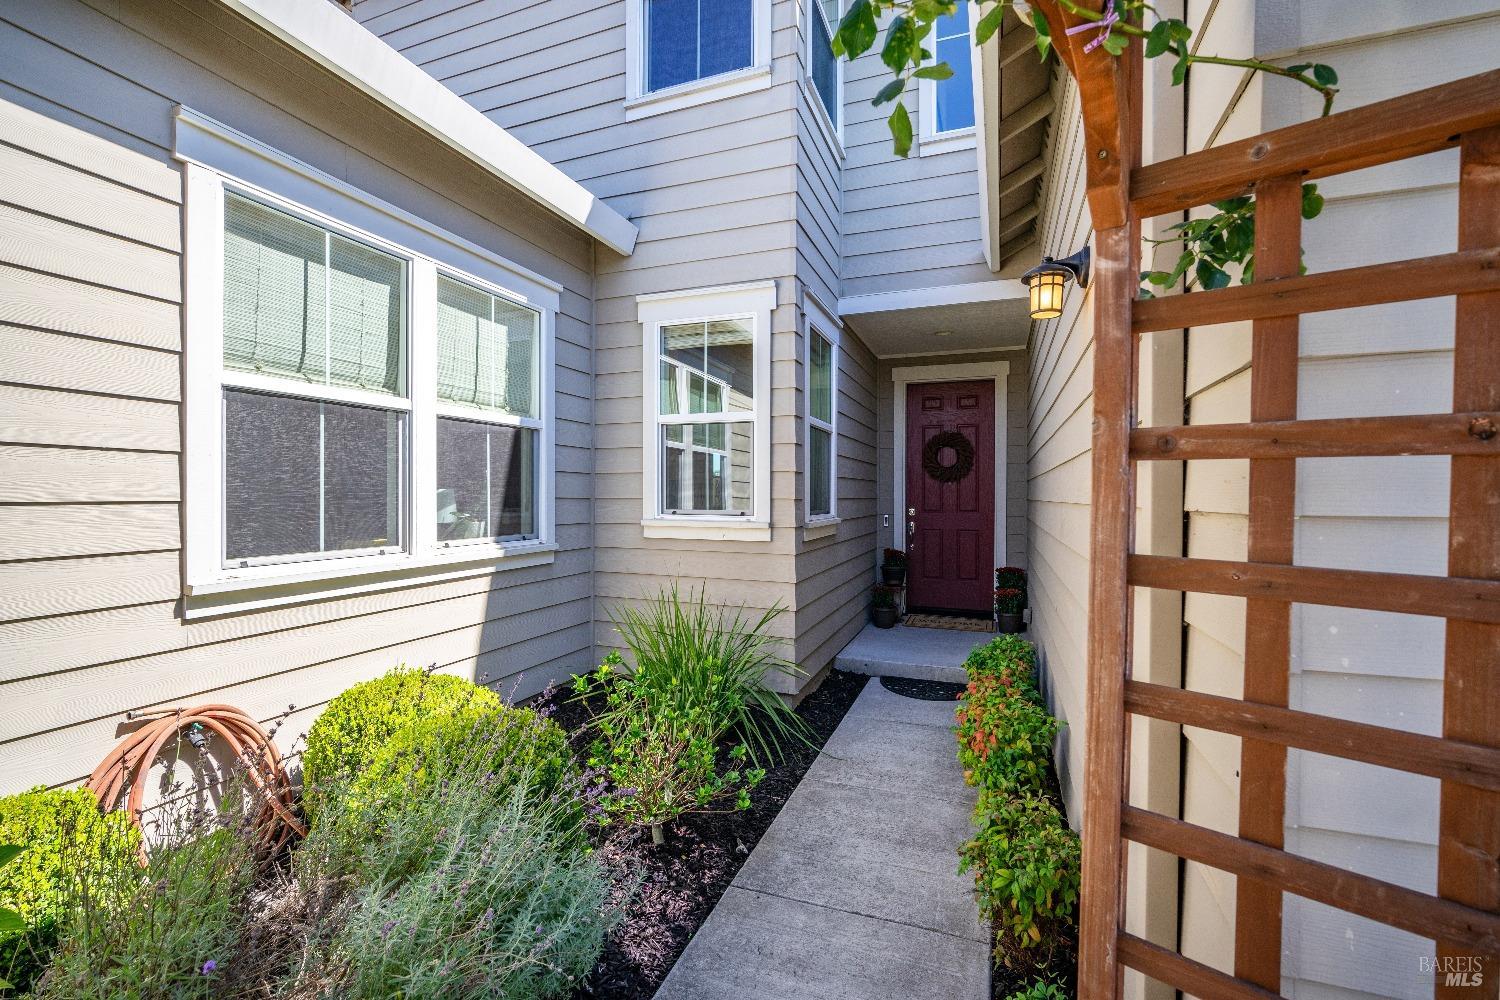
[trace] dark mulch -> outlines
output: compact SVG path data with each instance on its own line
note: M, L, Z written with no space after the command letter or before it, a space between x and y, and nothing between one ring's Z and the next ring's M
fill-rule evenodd
M953 702L965 691L965 685L955 683L882 676L879 681L884 688L898 695L919 700Z
M811 727L813 747L796 744L787 748L782 763L767 767L767 775L752 794L753 806L749 811L722 815L691 815L669 826L666 845L652 846L649 831L618 831L600 847L601 856L617 870L638 872L640 884L619 925L608 939L597 967L573 995L573 1000L643 1000L652 996L802 778L867 681L865 676L831 670L817 690L805 698L796 711ZM579 749L586 743L587 706L555 694L552 718L572 734Z

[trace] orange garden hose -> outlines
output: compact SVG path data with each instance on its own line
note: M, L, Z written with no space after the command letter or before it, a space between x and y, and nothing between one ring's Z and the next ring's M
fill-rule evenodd
M104 809L120 807L122 798L132 822L139 828L149 768L160 752L184 732L199 727L220 737L232 753L246 780L265 802L255 819L262 847L273 852L287 843L292 836L305 836L307 830L294 814L292 785L271 737L257 721L238 708L220 703L186 708L173 708L145 714L161 716L125 738L95 768L86 785Z

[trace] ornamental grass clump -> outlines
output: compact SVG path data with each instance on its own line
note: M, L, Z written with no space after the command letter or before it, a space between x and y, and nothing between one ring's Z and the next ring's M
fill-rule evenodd
M1060 725L1046 710L1036 683L1035 648L1021 638L1006 634L972 652L965 664L969 680L957 713L958 755L967 783L980 789L974 813L974 836L960 848L960 872L972 873L981 914L995 926L995 956L1008 966L1045 965L1068 936L1075 919L1080 880L1079 838L1068 826L1054 799L1051 777L1051 750Z

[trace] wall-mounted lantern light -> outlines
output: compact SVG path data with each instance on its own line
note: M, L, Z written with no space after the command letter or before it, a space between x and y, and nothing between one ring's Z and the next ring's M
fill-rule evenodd
M1090 275L1090 249L1086 246L1072 256L1059 260L1044 256L1041 263L1023 274L1020 279L1028 285L1030 296L1030 315L1033 320L1051 319L1060 316L1063 310L1064 290L1067 280L1075 278L1082 289L1087 287Z

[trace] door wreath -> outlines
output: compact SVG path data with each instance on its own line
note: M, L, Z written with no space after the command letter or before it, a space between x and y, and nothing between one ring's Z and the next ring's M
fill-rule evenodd
M972 470L974 461L974 446L966 436L956 431L944 431L935 435L925 443L922 454L922 465L925 473L934 480L945 483L956 483L966 478ZM949 464L942 464L941 457L943 450L952 449L955 459Z

